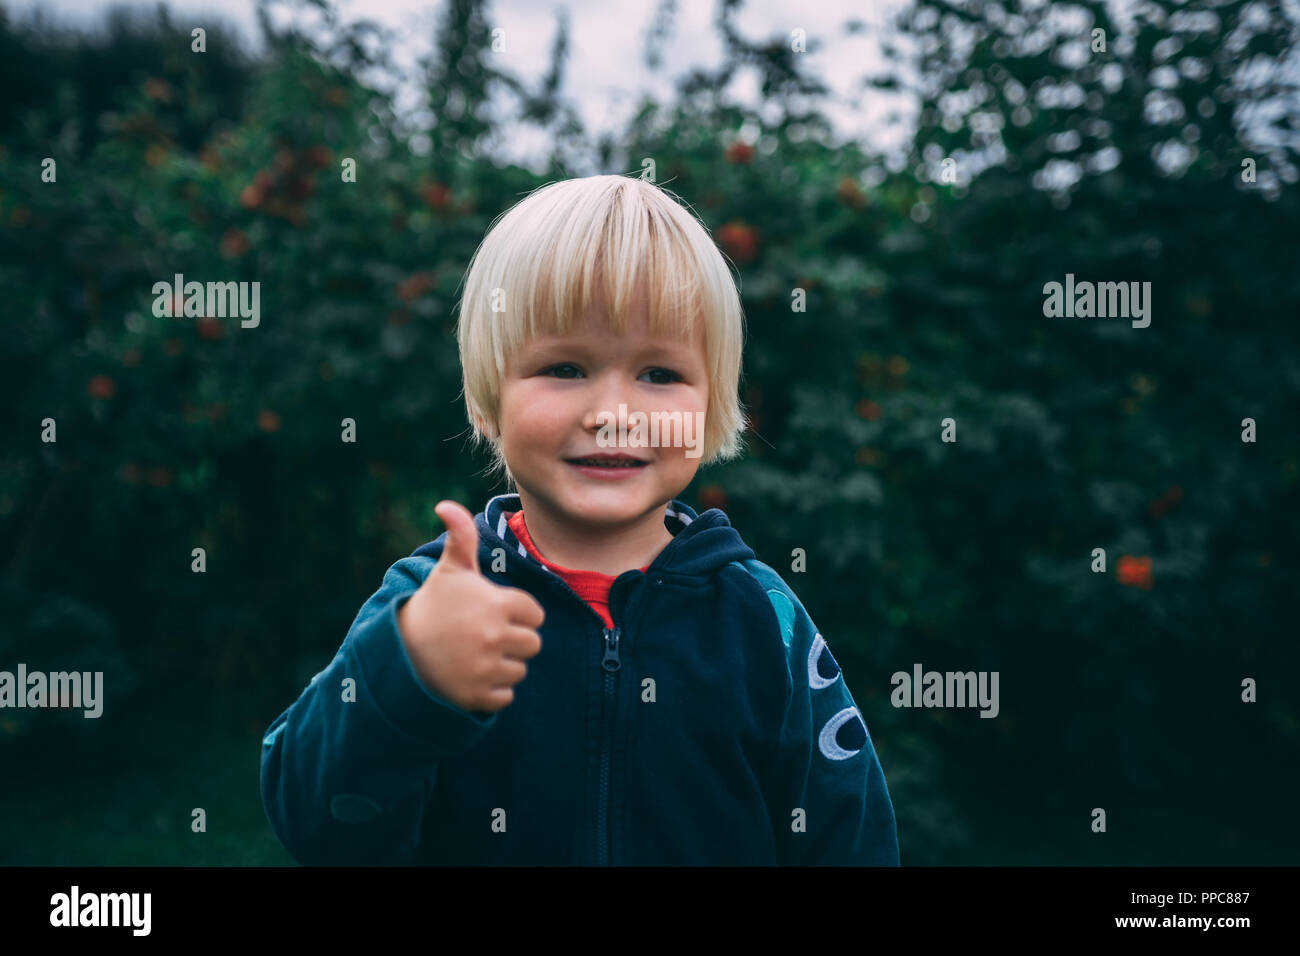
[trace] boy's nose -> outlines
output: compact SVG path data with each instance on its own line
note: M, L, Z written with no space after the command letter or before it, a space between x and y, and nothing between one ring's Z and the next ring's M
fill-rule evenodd
M584 416L584 427L591 431L599 430L604 422L609 421L618 426L620 404L627 406L626 414L631 415L636 409L636 392L621 375L604 375L595 381L590 392L590 402Z

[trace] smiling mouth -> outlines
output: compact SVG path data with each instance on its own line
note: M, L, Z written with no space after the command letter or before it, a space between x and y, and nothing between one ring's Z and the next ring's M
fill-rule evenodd
M586 467L623 468L634 468L643 467L648 463L628 458L612 459L583 458L585 459L565 459L568 463Z

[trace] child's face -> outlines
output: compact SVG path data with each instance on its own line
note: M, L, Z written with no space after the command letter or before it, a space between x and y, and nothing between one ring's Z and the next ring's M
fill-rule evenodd
M539 517L574 528L619 526L624 529L662 521L662 507L688 486L698 469L704 439L703 424L709 393L703 322L696 322L694 339L649 336L645 290L633 305L627 334L619 337L609 328L603 304L598 301L568 336L543 335L530 341L508 361L501 391L501 432L503 452L518 485L526 512L545 511ZM632 445L632 430L635 413L676 412L687 431L660 429L660 448ZM567 461L595 453L627 454L647 463L642 466L589 474ZM613 432L617 435L620 404L626 405L628 442L614 448L598 443L602 422L613 416Z

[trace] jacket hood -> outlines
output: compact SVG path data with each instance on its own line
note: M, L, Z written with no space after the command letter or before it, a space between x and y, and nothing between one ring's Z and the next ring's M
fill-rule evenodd
M746 545L721 509L712 508L700 515L680 500L671 500L664 510L664 524L674 538L653 561L647 574L663 573L677 576L708 577L727 564L756 558L754 552ZM479 553L480 567L489 567L494 549L502 547L512 567L524 566L552 577L559 576L532 557L510 529L506 514L523 509L521 497L516 493L494 496L475 518L480 540ZM439 558L447 535L445 531L437 539L416 550L414 554Z

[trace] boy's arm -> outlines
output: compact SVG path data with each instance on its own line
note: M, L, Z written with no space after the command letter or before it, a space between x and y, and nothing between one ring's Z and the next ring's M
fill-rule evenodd
M745 565L764 588L778 620L787 663L786 706L776 746L764 773L764 787L772 815L779 865L896 865L900 863L895 815L882 768L865 723L826 644L799 599L774 570L758 561L745 561Z
M386 571L381 589L365 602L332 662L314 677L295 702L272 722L263 740L260 775L263 804L274 832L295 859L305 865L420 864L419 851L428 782L440 759L473 746L495 722L496 713L467 712L432 693L415 674L400 637L396 613L437 564L432 557L404 557Z

